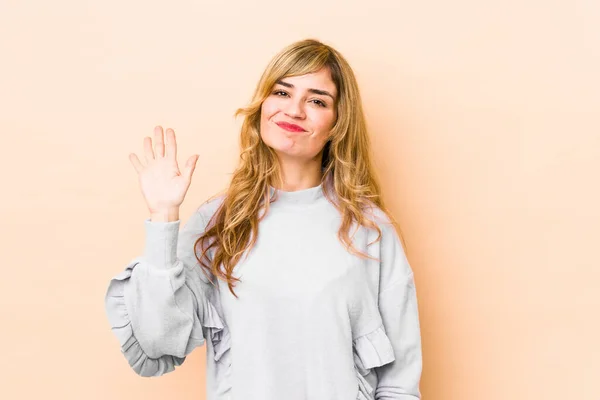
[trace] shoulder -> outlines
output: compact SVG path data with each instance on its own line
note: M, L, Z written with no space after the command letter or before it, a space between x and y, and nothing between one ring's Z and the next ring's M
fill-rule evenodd
M408 260L403 240L396 227L396 222L393 217L379 207L373 204L365 212L365 217L374 221L381 230L381 239L379 243L380 271L380 276L381 282L380 291L383 291L398 284L411 284L413 277L413 273L412 268Z
M203 233L225 198L225 194L222 194L213 196L197 207L184 225L182 231L184 235L189 235L194 236Z
M404 242L393 216L381 208L371 202L368 207L365 208L364 213L364 217L374 222L381 231L381 241L379 242L379 246L382 257L389 259L390 258L399 258L406 264L406 251ZM376 237L376 231L373 236Z
M226 194L217 194L206 200L204 203L203 203L196 209L195 214L197 214L207 223L209 222L220 207L225 199Z
M385 211L374 203L370 202L363 209L363 216L368 219L372 221L382 230L382 235L384 231L390 231L390 229L395 232L394 222L391 216Z

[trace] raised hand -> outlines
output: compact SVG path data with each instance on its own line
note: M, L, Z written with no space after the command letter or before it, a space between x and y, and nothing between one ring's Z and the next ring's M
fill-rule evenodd
M146 165L143 165L135 153L129 153L129 159L138 174L141 191L150 212L153 216L170 216L170 220L178 219L178 211L188 191L199 155L193 155L188 159L183 169L180 170L177 161L177 147L175 133L171 128L166 130L166 146L163 136L163 129L160 125L154 128L154 147L150 136L144 138L144 150Z

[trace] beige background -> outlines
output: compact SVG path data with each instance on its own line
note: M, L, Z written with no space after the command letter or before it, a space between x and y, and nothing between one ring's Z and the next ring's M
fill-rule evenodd
M158 124L175 129L180 145L180 163L195 152L201 156L181 217L185 221L196 206L226 185L238 158L238 122L231 117L236 108L245 104L269 59L282 47L298 39L313 36L337 47L349 60L359 79L387 201L403 229L418 288L424 348L423 399L432 400L600 399L600 272L598 259L600 187L600 7L596 1L446 1L404 2L387 0L321 2L243 1L210 2L86 1L0 1L0 126L2 130L0 293L2 362L0 368L0 399L204 399L204 348L197 349L177 371L158 379L140 378L129 368L104 315L103 300L108 281L143 249L143 220L148 216L127 153L142 153L142 140Z

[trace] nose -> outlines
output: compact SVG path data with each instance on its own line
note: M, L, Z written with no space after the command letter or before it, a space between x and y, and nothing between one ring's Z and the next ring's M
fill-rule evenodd
M297 99L291 99L287 103L284 111L286 115L287 115L292 118L304 118L305 114L303 104L304 104L302 100L301 99L295 100Z

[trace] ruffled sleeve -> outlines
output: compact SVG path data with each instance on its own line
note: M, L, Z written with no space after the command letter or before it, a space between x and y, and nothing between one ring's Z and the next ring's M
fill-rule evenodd
M157 376L170 372L183 363L186 357L195 348L204 344L206 336L213 342L216 361L226 352L229 344L229 334L220 311L212 300L214 287L203 277L193 252L194 242L205 229L205 222L198 210L179 233L180 221L166 222L154 222L145 219L146 242L143 254L130 262L123 271L111 279L105 298L105 308L111 328L118 340L123 354L134 371L141 376Z
M354 340L355 362L360 371L365 371L372 368L382 366L395 360L394 351L389 339L386 334L382 325L373 331Z
M382 322L379 320L379 325L376 329L353 340L354 358L354 364L356 368L359 387L358 396L358 400L369 400L373 399L374 385L377 385L377 380L372 371L376 368L390 363L394 361L395 357L392 345L385 332Z

